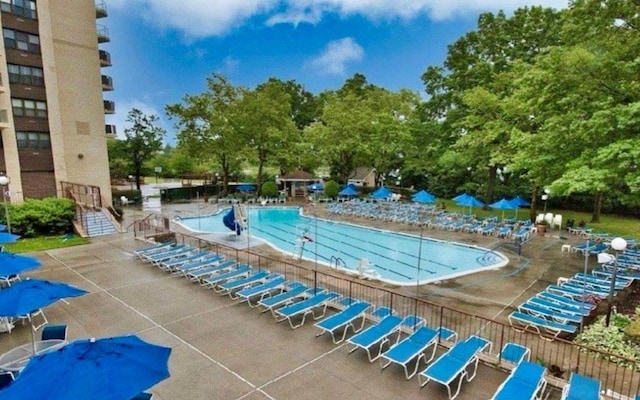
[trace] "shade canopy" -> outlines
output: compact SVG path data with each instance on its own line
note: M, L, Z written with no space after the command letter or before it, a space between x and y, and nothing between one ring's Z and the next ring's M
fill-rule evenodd
M458 195L451 199L455 202L458 203L467 199L467 198L471 196L465 192L465 193Z
M241 184L243 185L238 186L236 190L240 192L249 192L254 191L256 190L256 186L251 184Z
M61 299L80 296L88 292L63 282L55 282L37 279L26 279L0 291L0 316L11 317L18 317L30 314L35 311L52 304Z
M341 196L354 196L359 194L359 193L355 188L355 187L351 185L348 185L338 193Z
M313 191L311 192L322 191L324 190L324 185L321 183L317 182L307 186L308 190Z
M388 188L383 186L379 188L372 193L371 192L371 197L375 199L385 199L389 198L392 194L392 191Z
M518 206L504 198L500 200L493 203L489 205L492 209L505 210L512 210L517 208Z
M518 207L525 207L530 206L530 203L519 196L517 196L512 199L509 201Z
M20 237L21 236L16 235L6 232L0 232L0 244L7 244L16 242Z
M14 254L9 252L0 252L0 276L7 277L5 276L17 275L27 271L35 269L41 266L41 263L39 259L32 257Z
M31 359L23 371L19 374L17 379L6 388L0 391L0 398L7 400L75 400L80 399L103 400L128 400L170 376L168 365L171 348L150 344L133 335L109 338L77 340L55 351L39 355Z
M466 207L472 207L470 208L476 207L480 207L484 206L484 203L473 196L469 195L467 195L467 197L462 199L462 200L456 202L458 205Z
M419 203L433 203L436 201L436 197L430 193L424 190L422 190L412 195L412 201Z

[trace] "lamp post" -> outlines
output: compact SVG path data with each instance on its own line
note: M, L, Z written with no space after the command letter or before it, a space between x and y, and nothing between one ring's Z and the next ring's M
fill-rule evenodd
M615 237L611 242L611 247L616 253L614 257L614 268L612 276L609 294L605 324L608 327L610 323L610 319L612 308L618 267L618 253L625 250L627 246L626 240L620 237Z
M546 214L547 208L547 201L549 197L550 190L545 188L544 190L544 194L541 197L541 198L544 202L544 209L543 213Z
M219 178L220 176L218 172L215 173L216 180L217 194L217 198L220 199L220 187Z
M134 177L133 175L129 175L128 177L130 184L131 197L132 195L133 197L133 181Z
M5 217L7 225L7 229L9 233L11 233L11 229L9 211L7 199L7 195L9 194L8 190L8 186L11 181L9 177L3 174L0 178L0 186L2 186L2 193L5 213Z

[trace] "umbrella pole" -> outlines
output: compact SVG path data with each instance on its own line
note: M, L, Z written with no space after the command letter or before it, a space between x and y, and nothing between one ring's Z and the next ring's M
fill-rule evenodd
M29 318L31 326L32 342L32 346L33 354L35 357L36 353L36 338L35 331L33 323L33 314L31 313L29 313Z

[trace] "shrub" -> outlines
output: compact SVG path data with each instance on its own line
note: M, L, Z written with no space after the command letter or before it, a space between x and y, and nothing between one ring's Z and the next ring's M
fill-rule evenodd
M339 190L339 186L337 182L332 180L331 180L327 182L326 182L325 186L324 191L327 197L334 198L338 197Z
M278 188L275 182L269 181L263 183L262 187L261 194L266 197L277 197L278 195Z
M22 205L12 205L10 211L12 230L25 237L32 237L40 235L62 234L73 231L72 223L75 213L75 206L72 200L51 197L40 200L34 199L27 199Z

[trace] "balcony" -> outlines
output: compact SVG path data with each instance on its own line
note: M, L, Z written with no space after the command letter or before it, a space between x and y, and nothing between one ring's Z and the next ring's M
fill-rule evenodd
M8 111L5 109L0 109L0 128L9 128L9 126Z
M103 67L107 67L112 66L110 53L104 50L99 50L100 66Z
M109 31L107 27L103 25L97 23L96 27L98 42L99 43L105 43L110 42Z
M103 101L104 105L104 110L105 114L115 114L115 103L112 101L105 100Z
M114 138L117 136L116 126L114 125L107 124L106 126L105 124L105 133L107 137Z
M97 0L95 4L96 10L96 19L107 17L108 15L106 8L106 6L105 1L101 0Z
M6 90L2 77L1 73L0 75L0 93L4 93Z
M113 85L113 81L111 77L106 75L102 75L101 77L102 83L102 87L103 91L111 91L114 89Z

